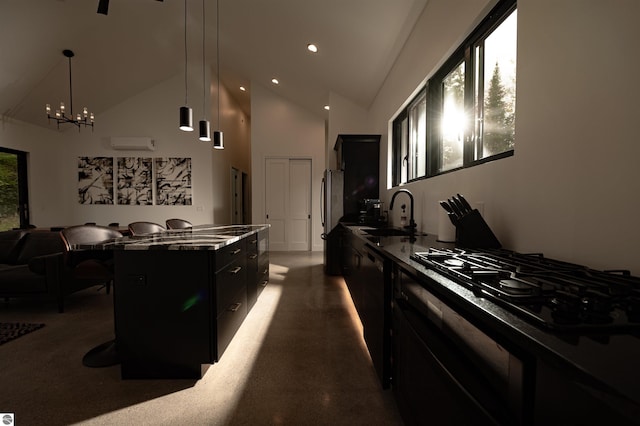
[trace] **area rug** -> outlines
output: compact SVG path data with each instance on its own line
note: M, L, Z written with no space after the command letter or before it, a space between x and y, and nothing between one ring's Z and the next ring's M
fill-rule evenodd
M38 329L42 328L46 324L26 323L0 323L0 345L1 345Z

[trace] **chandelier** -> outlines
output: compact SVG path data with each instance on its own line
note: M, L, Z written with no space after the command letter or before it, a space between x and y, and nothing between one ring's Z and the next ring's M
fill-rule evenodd
M71 63L71 59L74 55L73 51L67 49L63 50L63 55L68 58L69 72L69 100L70 104L68 114L64 102L60 102L59 107L52 116L51 104L46 104L46 110L48 121L55 120L59 130L60 124L69 123L75 125L80 129L83 126L87 127L90 126L93 131L94 123L94 114L89 112L88 111L87 107L83 107L82 112L78 113L74 116L73 109L72 84Z

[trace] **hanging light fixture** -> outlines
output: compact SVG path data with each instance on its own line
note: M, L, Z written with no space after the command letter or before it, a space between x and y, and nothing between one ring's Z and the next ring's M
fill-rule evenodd
M97 12L99 14L108 15L109 7L109 0L99 0ZM158 0L157 1L161 2L164 0Z
M219 0L216 0L216 64L217 72L216 70L217 86L217 128L220 129L220 66L219 53L220 53L219 42L220 37L219 34ZM220 130L216 130L213 134L213 145L214 149L224 149L223 132Z
M202 0L202 70L203 92L203 119L199 123L199 140L207 142L211 141L210 125L209 121L205 119L206 113L206 98L207 90L205 75L205 28L206 30L205 21L205 0Z
M108 15L109 4L109 0L99 0L97 12L99 14Z
M73 51L66 49L63 51L63 55L68 58L69 78L69 114L67 115L64 102L60 102L59 109L55 110L55 115L51 115L51 104L46 104L46 110L48 121L56 120L58 129L61 123L68 123L76 125L79 129L83 126L87 127L88 125L93 131L94 123L94 113L89 113L87 107L83 107L82 113L78 113L74 118L73 107L72 84L71 59L74 55Z
M187 0L184 0L184 45L185 67L184 80L185 78L185 105L180 108L180 130L185 131L193 131L193 111L188 105L187 75Z

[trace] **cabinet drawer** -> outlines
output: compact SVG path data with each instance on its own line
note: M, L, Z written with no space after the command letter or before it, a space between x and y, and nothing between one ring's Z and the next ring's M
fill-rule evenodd
M259 231L258 236L258 244L257 242L258 251L261 255L267 252L268 252L269 246L269 236L268 231L266 228L265 230Z
M246 247L247 253L252 254L257 254L258 252L258 244L259 240L258 238L258 234L253 234L246 238Z
M232 302L227 305L224 309L219 311L218 317L216 321L217 341L217 347L216 360L218 361L233 338L238 329L241 325L248 312L247 299L247 292L245 286L241 286L236 294L232 298Z
M246 262L240 260L229 265L225 268L215 274L216 290L216 311L218 315L231 304L237 302L233 300L240 288L245 288L246 293Z
M248 253L247 258L247 267L251 269L252 268L257 270L258 269L259 255L256 253Z
M261 261L258 266L257 275L257 281L259 286L265 286L269 279L269 262L267 258L266 261Z
M224 247L216 251L215 256L215 271L219 271L223 268L231 263L239 259L246 257L246 248L245 239L244 239L237 242Z

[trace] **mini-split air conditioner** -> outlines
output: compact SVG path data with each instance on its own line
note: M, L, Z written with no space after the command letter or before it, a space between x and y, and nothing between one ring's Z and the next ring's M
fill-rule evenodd
M128 150L151 151L155 151L155 141L148 137L111 137L111 145L112 149L117 150Z

